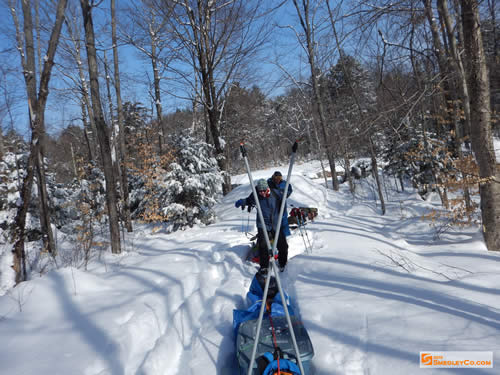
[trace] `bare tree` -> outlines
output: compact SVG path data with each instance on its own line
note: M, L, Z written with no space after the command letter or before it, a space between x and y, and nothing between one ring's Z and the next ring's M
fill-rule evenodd
M97 132L106 183L106 200L109 219L109 226L111 238L111 246L112 252L116 254L121 252L120 236L117 206L116 182L111 155L110 141L108 131L103 112L99 87L97 55L95 44L95 38L92 14L92 6L88 0L80 0L84 23L86 47L90 81L90 88L94 120L97 128Z
M161 89L161 82L165 71L168 66L173 54L174 48L169 48L171 35L167 29L168 10L163 11L157 8L158 4L151 0L142 0L131 3L126 13L131 17L126 29L122 33L125 41L135 47L148 61L151 65L152 71L152 98L156 112L156 120L159 134L158 141L160 154L165 153L165 139L167 132L163 118L163 111Z
M447 43L447 50L449 55L446 61L448 72L446 79L450 80L450 87L458 86L458 94L453 88L449 94L453 99L446 103L452 103L450 112L450 116L454 127L455 149L459 159L464 161L464 156L462 151L464 127L467 133L470 133L470 100L467 87L465 71L461 55L459 51L450 13L449 12L447 0L437 0L438 11L441 22L444 26L445 32L443 37ZM466 203L467 210L471 210L471 202L469 189L466 185L464 188L464 199ZM461 127L460 116L459 99L461 99L465 121L465 126ZM432 24L432 18L428 21Z
M48 205L48 197L45 182L42 143L45 131L44 120L45 109L49 91L48 86L61 31L67 0L58 0L55 19L53 26L40 77L39 89L37 93L35 58L35 48L33 34L33 25L31 13L31 5L29 0L24 0L22 5L23 13L23 26L24 42L23 40L19 22L14 5L10 3L12 16L15 24L17 45L21 56L21 61L26 85L31 128L32 132L31 138L30 155L28 159L27 172L21 192L21 198L23 203L18 209L15 220L16 225L13 238L14 246L14 267L17 283L26 280L24 241L26 217L31 195L31 189L36 168L41 206L41 224L45 234L45 243L49 251L55 254L55 246L50 225Z
M227 144L222 138L221 129L221 117L224 101L235 82L241 82L249 72L245 64L252 58L267 39L269 30L261 15L265 12L265 2L258 0L239 0L223 1L187 0L177 1L163 0L164 8L171 11L170 21L176 40L180 42L182 50L179 57L184 64L192 69L198 77L198 81L191 78L192 74L185 74L186 81L190 84L193 91L197 89L194 82L199 82L201 86L201 93L200 97L205 113L206 127L214 146L218 164L224 174L223 193L227 194L231 189L231 178L228 169L229 165L225 157Z
M492 135L491 113L489 79L482 39L478 6L478 2L474 0L461 0L464 41L464 47L467 58L468 74L467 78L470 95L472 147L479 166L480 175L483 180L480 184L481 210L483 224L482 228L487 250L500 251L500 168L496 161Z
M323 143L326 149L326 152L330 167L332 178L333 189L338 191L339 187L335 164L335 159L332 147L332 143L328 131L323 103L320 93L318 82L318 77L319 71L315 60L316 56L315 45L316 44L314 30L315 25L313 24L311 10L311 5L309 0L304 0L300 6L297 0L293 0L300 23L304 32L304 43L300 41L307 56L311 74L311 79L314 99L318 115L319 115L320 129L323 139Z
M85 136L90 162L98 162L98 148L97 131L92 110L86 70L82 58L82 43L83 37L80 30L82 29L81 16L77 15L77 6L70 3L67 10L65 22L67 33L66 38L62 42L62 48L69 66L61 65L60 71L63 77L70 81L67 86L74 87L74 96L78 98L81 111L81 117L85 132ZM77 72L75 73L73 67L77 67Z

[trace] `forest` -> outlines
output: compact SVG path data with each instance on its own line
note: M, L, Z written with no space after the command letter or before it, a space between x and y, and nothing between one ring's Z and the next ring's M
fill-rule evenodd
M216 220L212 206L235 187L230 176L245 172L239 146L245 143L254 168L263 168L287 162L293 142L299 141L299 159L320 160L325 187L337 191L345 183L354 192L354 179L373 174L382 216L385 212L382 175L393 178L402 190L408 180L423 198L431 191L438 193L450 225L480 225L488 250L500 251L500 161L495 155L494 139L500 137L500 33L498 0L356 0L337 1L323 0L146 0L130 1L56 0L1 0L0 88L0 244L12 252L17 284L28 278L26 243L37 244L39 252L56 256L58 248L54 227L71 235L80 250L73 261L84 267L96 249L102 248L121 253L123 232L132 232L134 220L165 224L168 232ZM106 227L106 241L97 241L97 228Z

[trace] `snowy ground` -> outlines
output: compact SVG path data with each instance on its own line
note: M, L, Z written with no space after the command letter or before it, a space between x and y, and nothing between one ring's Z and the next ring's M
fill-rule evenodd
M477 228L451 230L434 240L434 230L419 217L435 204L432 200L423 201L414 193L397 193L390 189L387 215L381 216L373 199L374 189L368 185L359 186L356 198L344 190L338 193L323 188L322 181L310 179L320 169L317 164L296 165L292 181L294 190L290 204L319 208L319 218L307 227L307 238L295 233L289 239L291 258L282 280L310 334L315 350L313 364L316 375L349 374L446 374L453 373L496 374L500 365L500 254L487 251ZM0 297L0 373L12 375L122 375L217 374L229 366L236 375L232 329L232 309L245 307L245 296L256 267L241 260L249 245L245 232L249 215L234 207L234 201L250 193L247 176L237 176L233 182L242 183L217 206L218 220L216 224L170 234L152 233L151 228L138 226L128 241L128 251L118 257L108 255L92 263L88 272L69 268L53 271L23 284ZM419 368L419 351L494 351L494 369L458 370ZM254 179L271 176L272 170L255 172ZM255 233L253 211L250 217L250 230ZM305 251L309 240L313 251Z

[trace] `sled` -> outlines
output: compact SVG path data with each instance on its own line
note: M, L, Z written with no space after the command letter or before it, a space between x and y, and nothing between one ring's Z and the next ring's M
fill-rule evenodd
M268 295L266 312L262 321L261 332L257 346L256 359L253 364L251 374L256 375L261 375L263 358L270 353L278 352L283 367L287 360L294 366L298 363L293 346L290 330L284 313L283 302L278 291L275 278L271 277ZM248 374L249 365L256 335L258 315L262 301L265 278L257 273L252 281L247 297L250 307L246 310L233 310L233 327L235 331L236 343L236 352L239 370L238 374ZM301 321L294 313L289 296L285 294L285 298L298 347L305 375L311 375L311 361L314 355L313 347L306 329Z

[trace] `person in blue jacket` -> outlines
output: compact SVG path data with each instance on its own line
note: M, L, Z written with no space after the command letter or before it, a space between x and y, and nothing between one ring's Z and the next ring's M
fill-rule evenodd
M275 171L272 176L272 177L267 180L268 185L270 189L271 194L275 195L278 199L280 205L283 198L285 188L286 184L286 180L284 180L280 171ZM286 236L288 236L291 234L288 222L288 216L287 211L288 213L286 202L283 213L282 223L282 227ZM290 196L293 190L291 184L289 184L286 199Z
M261 223L258 214L256 219L258 232L257 237L257 241L259 252L260 273L266 274L269 266L269 254L264 235L264 230L268 232L270 240L276 237L275 231L276 225L279 219L279 213L281 201L276 194L272 194L266 179L257 180L256 189L263 217L265 223ZM284 229L282 223L279 235L277 236L278 262L280 271L283 271L287 263L288 251L288 246L285 235ZM235 207L255 206L255 200L252 192L247 198L236 201Z

